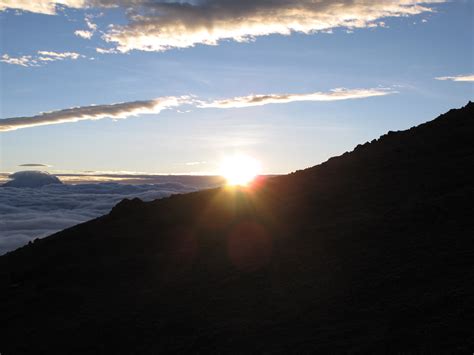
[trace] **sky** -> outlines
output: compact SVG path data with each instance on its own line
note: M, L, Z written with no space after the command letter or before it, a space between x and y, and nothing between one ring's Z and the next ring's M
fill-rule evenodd
M315 165L393 130L402 130L432 119L452 108L461 107L474 98L474 1L363 0L292 0L196 0L192 1L136 0L0 0L0 173L39 168L54 172L128 172L156 174L214 174L223 158L233 154L245 154L259 159L264 173L286 173Z

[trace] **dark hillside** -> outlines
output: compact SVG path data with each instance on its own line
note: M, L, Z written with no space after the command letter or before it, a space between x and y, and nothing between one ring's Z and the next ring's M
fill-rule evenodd
M214 189L148 202L124 200L107 215L61 232L0 257L0 351L2 355L29 354L157 354L164 351L175 352L381 353L473 353L474 342L474 104L470 103L462 109L450 111L432 121L402 132L393 132L315 167L259 182L249 189Z

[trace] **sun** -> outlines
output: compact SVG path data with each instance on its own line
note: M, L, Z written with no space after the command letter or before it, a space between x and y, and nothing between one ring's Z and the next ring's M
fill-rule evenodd
M244 155L233 155L235 156L228 157L223 160L220 166L220 175L224 177L227 181L227 185L236 186L246 186L256 178L260 174L261 170L261 165L259 161L251 157Z

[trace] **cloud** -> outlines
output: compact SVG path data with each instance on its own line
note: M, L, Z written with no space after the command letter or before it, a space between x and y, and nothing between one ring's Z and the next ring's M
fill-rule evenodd
M0 0L0 11L3 11L7 9L13 9L37 13L48 15L52 15L56 14L56 9L57 5L65 6L73 8L81 8L86 6L86 0Z
M49 165L38 163L25 163L27 164L23 164L17 165L20 167L50 167Z
M112 48L108 49L100 48L96 48L96 52L102 54L110 54L119 53L114 49Z
M16 117L0 119L0 131L10 131L23 128L45 125L88 120L96 120L105 118L122 119L143 114L156 114L166 109L183 105L193 105L199 108L219 108L223 109L249 107L277 103L285 103L303 101L333 101L381 96L398 93L387 88L355 89L338 88L325 92L318 92L307 94L276 94L252 95L212 101L208 102L196 99L190 96L184 96L176 97L172 96L159 98L151 100L129 102L105 105L95 105L71 108L43 113L35 116L25 117Z
M65 6L78 9L86 6L86 0L23 0L0 0L0 11L8 9L13 9L25 11L34 12L40 14L48 15L52 15L56 14L56 8L58 5Z
M137 197L143 200L148 201L174 194L190 192L200 189L215 186L215 178L209 177L194 177L186 180L185 177L162 176L159 183L151 184L131 185L112 183L84 184L73 185L59 184L48 185L40 188L24 188L0 187L0 255L21 246L38 237L43 237L72 226L108 213L114 205L123 199Z
M86 25L88 28L88 30L76 30L74 33L75 35L85 39L91 39L97 29L97 25L91 21L93 17L92 15L86 15L85 17L85 21Z
M87 26L91 31L95 32L97 29L97 24L93 23L92 21L93 15L86 15L85 17L85 21Z
M190 166L195 166L204 164L208 164L207 163L206 161L194 161L192 162L186 162L185 165Z
M474 74L468 74L466 75L449 76L437 77L434 79L438 80L448 80L458 82L474 82Z
M54 173L60 180L66 184L78 184L101 183L117 183L134 185L153 184L160 184L171 181L178 182L184 185L188 185L202 188L206 188L210 186L219 186L224 182L224 178L218 176L214 176L213 173L205 173L193 174L188 172L184 175L166 174L167 175L139 172L115 171L86 171L82 172L72 172ZM8 182L11 174L0 172L0 185Z
M91 39L93 35L93 33L92 31L84 30L77 30L73 33L77 36L86 39Z
M18 57L12 57L7 54L3 54L0 58L0 62L3 62L9 64L22 66L27 67L38 66L38 61L34 59L30 55Z
M38 67L45 63L68 59L71 60L76 60L80 58L85 58L85 56L75 52L65 52L43 51L38 51L36 55L27 55L19 57L12 57L7 54L5 54L0 57L0 61L9 64L22 66L27 67Z
M383 96L396 93L397 92L385 88L373 89L352 89L339 88L326 92L318 92L307 94L278 94L256 95L252 95L220 100L209 102L201 102L198 107L207 108L238 108L256 106L279 103L286 103L302 101L332 101L352 99L358 99L379 96Z
M441 3L446 0L367 0L363 1L343 0L243 0L237 1L231 0L170 1L164 0L150 1L140 0L118 1L96 0L95 5L106 5L117 4L125 8L130 23L120 26L114 26L103 36L106 41L115 43L119 51L126 52L132 50L163 51L175 48L191 47L197 44L216 45L223 40L232 40L240 42L250 41L260 36L265 36L273 34L288 35L295 33L309 34L339 28L353 29L382 26L379 20L388 17L410 16L432 11L428 4Z
M32 171L28 170L26 171L22 171L16 172L8 176L10 180L3 185L5 187L18 187L20 188L25 187L29 187L33 188L40 187L51 184L61 184L62 182L55 176L43 171Z
M252 40L256 37L274 34L287 35L294 33L304 33L327 32L337 28L344 28L350 31L355 28L363 28L385 26L381 18L409 16L433 11L430 5L448 1L444 0L366 0L362 1L346 0L180 0L37 0L0 0L0 11L10 8L46 14L55 14L57 5L75 8L109 8L120 7L128 17L129 22L124 25L113 25L103 37L108 42L114 43L119 51L126 52L132 50L163 51L175 48L191 47L197 44L216 45L223 40L234 40L240 42ZM95 32L94 24L90 23L89 29Z
M96 120L106 118L120 119L143 114L149 114L158 113L164 109L177 106L181 104L185 97L165 97L152 100L140 101L103 105L97 105L78 107L43 113L35 116L27 117L17 117L2 119L0 121L0 131L9 131L24 128L37 126L70 122L75 122L85 120Z
M59 60L70 59L75 60L82 56L78 53L74 52L64 52L44 51L38 51L37 53L41 56L49 58L45 60Z

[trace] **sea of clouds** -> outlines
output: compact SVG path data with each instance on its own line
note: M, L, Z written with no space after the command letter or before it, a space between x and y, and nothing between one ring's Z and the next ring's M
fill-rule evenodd
M198 177L190 178L169 176L151 179L155 183L129 184L110 182L70 184L53 184L40 187L10 187L0 186L0 255L17 248L36 238L44 237L61 230L108 213L112 207L125 198L133 198L137 197L145 201L161 198L174 194L190 192L217 185L215 178Z

